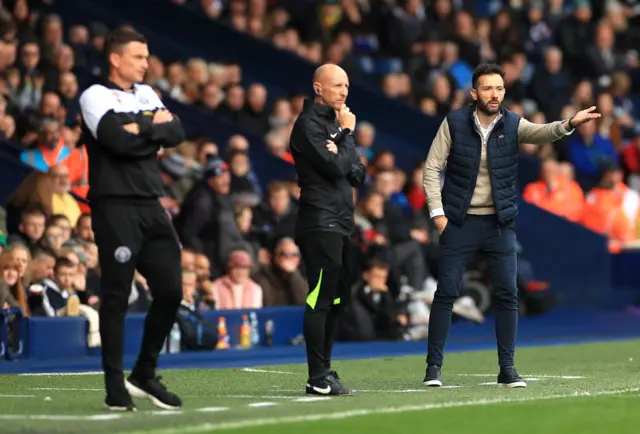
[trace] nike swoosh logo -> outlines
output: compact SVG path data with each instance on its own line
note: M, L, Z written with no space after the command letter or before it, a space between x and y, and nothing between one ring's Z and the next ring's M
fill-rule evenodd
M335 134L330 134L331 138L335 138L337 135L337 133L333 133Z
M314 386L312 386L312 389L316 392L320 394L327 395L331 392L331 388L332 387L328 386L325 388L321 388Z

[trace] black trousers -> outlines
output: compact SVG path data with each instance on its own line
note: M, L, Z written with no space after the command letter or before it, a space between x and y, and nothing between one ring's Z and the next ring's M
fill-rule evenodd
M496 309L496 336L498 348L499 367L513 367L518 317L517 260L516 250L517 246L515 228L510 226L499 226L495 215L467 215L463 224L459 226L449 221L440 238L440 253L438 285L430 313L427 364L441 366L446 339L450 328L453 302L461 295L463 274L472 255L479 251L486 256L492 280L494 305Z
M297 239L306 268L309 287L309 293L307 297L303 328L306 346L309 378L313 379L322 377L331 371L331 352L337 328L340 320L340 316L349 300L352 285L353 255L349 237L336 232L316 232L304 234Z
M99 253L102 298L99 311L102 346L102 360L107 393L124 387L123 361L124 321L135 270L139 271L147 280L153 299L147 314L139 357L133 371L134 375L141 378L154 377L158 357L166 337L173 326L182 297L181 254L179 241L167 214L157 201L146 203L127 203L107 201L92 203L92 224Z

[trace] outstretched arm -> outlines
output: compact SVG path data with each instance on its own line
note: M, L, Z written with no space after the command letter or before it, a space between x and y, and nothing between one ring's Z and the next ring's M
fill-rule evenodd
M594 112L597 107L593 106L585 110L579 112L570 119L543 124L536 124L521 118L518 129L518 140L520 143L541 144L552 142L557 140L567 135L572 134L577 126L598 118L602 115Z
M555 141L574 132L574 128L568 125L569 124L568 120L558 121L542 124L533 123L523 118L520 121L518 129L518 139L519 143L537 144L538 145Z

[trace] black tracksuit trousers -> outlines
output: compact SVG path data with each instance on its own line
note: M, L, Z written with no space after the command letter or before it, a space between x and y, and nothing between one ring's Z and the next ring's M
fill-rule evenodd
M310 379L320 378L331 372L331 353L335 335L340 320L340 316L349 300L351 291L353 266L351 246L349 236L336 232L327 232L319 231L306 233L298 237L297 242L300 248L306 269L309 288L309 293L307 297L303 328L306 346L309 375Z
M173 325L182 299L181 254L179 241L168 216L157 200L130 202L103 200L92 203L92 224L99 253L99 262L101 270L101 282L100 329L102 344L102 361L105 378L105 384L108 395L124 387L123 361L124 321L135 271L139 271L147 280L153 300L147 314L142 342L137 362L133 370L133 375L139 378L154 378L158 357L164 342Z

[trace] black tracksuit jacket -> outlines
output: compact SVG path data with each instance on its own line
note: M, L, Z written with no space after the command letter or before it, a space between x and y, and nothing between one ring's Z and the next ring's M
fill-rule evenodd
M296 120L291 134L290 145L301 191L296 229L296 237L309 232L325 231L338 232L344 235L350 235L354 222L353 187L358 188L363 184L366 176L366 170L355 150L355 141L353 136L340 128L334 110L327 106L306 99L302 112ZM327 150L327 140L333 140L339 149L337 155Z
M102 84L95 84L84 91L80 98L80 103L83 120L83 131L89 156L89 178L90 188L87 199L94 201L105 199L133 199L154 200L164 195L164 189L161 178L161 172L157 154L161 147L175 147L185 140L184 132L180 122L175 115L173 121L156 125L152 121L155 111L166 108L152 88L144 84L136 84L132 89L126 90L120 88L112 82L107 81ZM131 123L139 124L140 134L130 134L122 126Z

